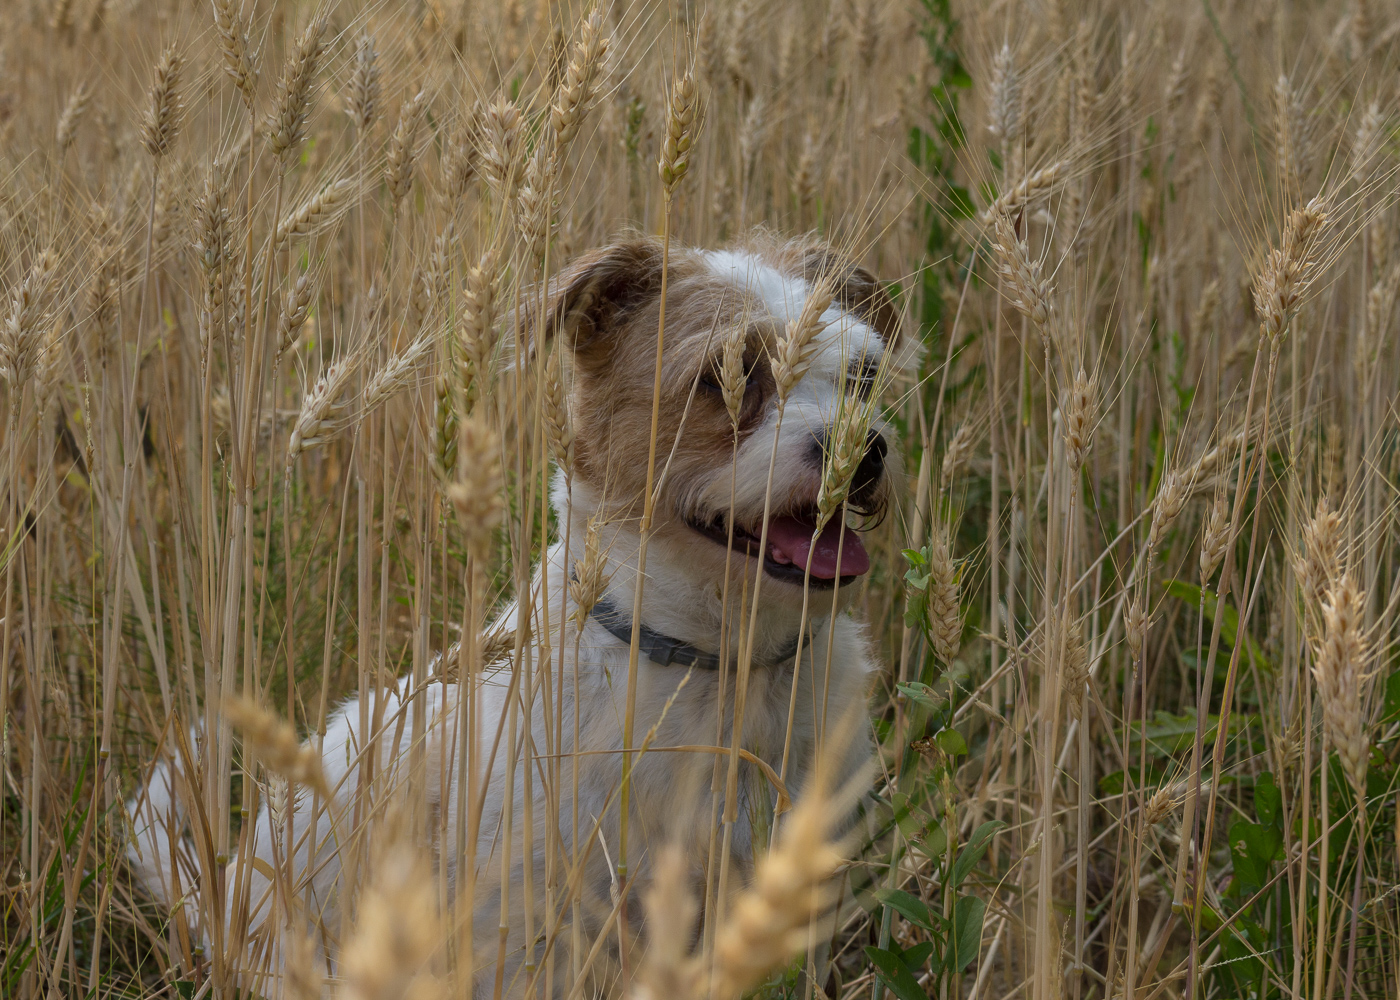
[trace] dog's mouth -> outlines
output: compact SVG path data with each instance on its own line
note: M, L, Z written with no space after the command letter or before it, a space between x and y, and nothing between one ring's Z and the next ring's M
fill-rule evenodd
M732 550L751 557L762 555L764 570L770 577L800 586L806 583L815 589L831 589L839 582L843 585L851 583L870 569L870 559L859 532L846 526L839 517L833 518L817 533L817 513L815 509L769 518L766 551L762 552L759 530L748 530L737 524L733 525ZM730 545L730 529L726 517L721 514L708 522L688 519L686 523L696 532L722 546Z

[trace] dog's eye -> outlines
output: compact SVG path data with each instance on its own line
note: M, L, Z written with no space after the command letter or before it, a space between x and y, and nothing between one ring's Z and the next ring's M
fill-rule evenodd
M718 394L722 392L718 374L712 370L707 369L702 372L699 378L699 387L705 391Z
M878 370L877 365L867 363L850 371L846 386L847 390L856 394L863 398L869 397L874 392Z

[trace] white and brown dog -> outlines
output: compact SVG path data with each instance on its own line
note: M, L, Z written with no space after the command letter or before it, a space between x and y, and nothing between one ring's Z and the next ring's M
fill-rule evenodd
M739 744L778 771L794 795L810 774L824 723L864 704L873 661L863 626L833 607L832 588L843 607L870 563L858 529L888 506L896 486L895 450L877 419L851 483L849 527L839 516L816 537L816 503L828 441L841 399L875 390L876 374L908 367L915 349L901 341L897 309L874 277L815 240L782 242L761 235L740 248L712 252L672 248L669 259L657 468L660 480L642 590L633 744L652 728L654 748L728 746L732 738L741 617L761 575ZM560 958L576 935L568 921L581 911L588 942L607 918L619 837L618 791L643 493L645 488L662 275L662 247L652 238L629 238L581 256L553 284L544 328L568 352L576 463L569 486L558 476L552 499L562 533L535 574L536 593L547 583L551 629L546 637L538 607L528 647L533 690L521 682L522 664L486 671L479 682L474 740L461 736L458 685L436 682L414 691L406 680L381 699L380 772L406 771L412 734L421 732L430 839L449 880L463 862L476 864L475 936L487 989L499 973L517 992L553 946L558 991L578 961ZM715 754L657 751L636 758L630 789L627 905L633 930L641 923L635 887L645 882L650 851L679 842L700 885L713 850ZM254 928L274 912L268 874L289 860L306 907L331 935L339 932L339 846L325 819L289 853L264 806L244 850L254 854L248 922ZM140 881L162 899L180 847L167 826L177 813L169 768L159 768L132 807L137 835L129 856ZM835 288L805 376L791 391L780 420L770 357L819 276ZM747 763L740 770L736 819L729 832L734 885L753 862L755 830L772 810L772 779ZM355 793L361 768L360 705L352 699L330 721L322 753L327 781L347 803ZM589 523L600 525L607 588L580 630L572 620L571 565L583 556ZM542 911L547 846L589 853L577 889L584 905L577 910L557 896L553 922ZM736 433L719 389L722 344L742 336L747 379ZM482 793L477 840L461 858L462 776L471 770ZM841 771L854 774L873 754L863 732L843 749ZM510 928L502 969L495 963L504 884ZM292 829L308 830L311 795L299 797ZM523 858L526 799L533 808L533 851ZM808 570L806 624L800 664L794 662ZM526 886L532 890L533 941L525 939ZM766 550L759 549L765 509L769 510ZM513 627L518 609L512 605L499 620ZM474 747L463 767L460 746Z

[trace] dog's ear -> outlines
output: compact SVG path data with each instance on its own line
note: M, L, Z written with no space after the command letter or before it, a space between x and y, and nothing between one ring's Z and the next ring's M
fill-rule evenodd
M605 357L610 352L614 336L633 315L655 302L661 296L662 246L658 240L645 237L632 237L582 255L564 269L553 288L545 324L545 337L556 338L580 360Z
M858 316L878 332L890 350L902 355L906 346L903 342L901 313L883 285L869 270L850 261L828 246L820 245L808 250L802 257L803 275L809 282L825 275L833 280L835 297L842 307Z

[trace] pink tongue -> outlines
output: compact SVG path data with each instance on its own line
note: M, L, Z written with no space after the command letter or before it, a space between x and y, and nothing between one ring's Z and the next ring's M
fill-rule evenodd
M864 574L870 568L869 556L857 532L848 528L837 518L833 518L826 526L813 544L814 523L791 517L780 517L770 520L768 535L771 557L780 564L791 564L805 570L810 557L810 572L813 577L824 579ZM838 544L840 548L840 556L838 564Z

